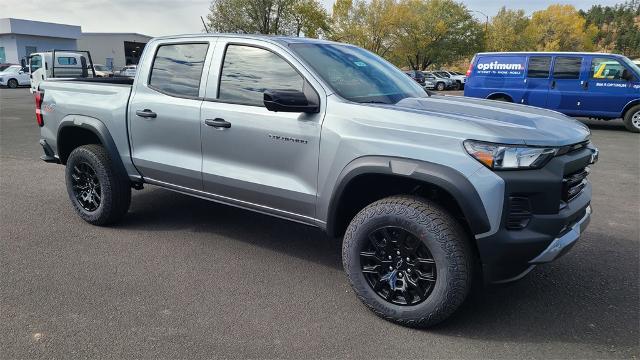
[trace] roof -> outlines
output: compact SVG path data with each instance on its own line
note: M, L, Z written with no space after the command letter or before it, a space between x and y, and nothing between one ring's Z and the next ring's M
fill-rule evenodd
M276 35L254 34L219 33L200 33L198 34L186 34L165 36L154 38L160 40L197 38L208 37L229 37L249 39L264 40L282 44L303 43L313 43L336 44L346 45L344 44L326 40L310 38Z
M143 34L132 32L82 32L82 36L107 36L111 35L118 36L132 36L130 35L144 37L150 39L154 37Z
M547 54L551 55L553 54L574 55L604 55L619 56L623 55L609 53L597 52L572 52L554 51L540 52L532 51L527 52L482 52L477 55L512 55L510 54L516 55L539 54Z
M77 39L81 33L81 27L76 25L60 24L55 23L12 18L0 18L0 34L11 34L28 35L46 37L64 38L71 39Z

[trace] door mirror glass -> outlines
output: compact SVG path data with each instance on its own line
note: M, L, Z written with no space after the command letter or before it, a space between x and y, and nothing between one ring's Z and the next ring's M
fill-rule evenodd
M269 111L315 113L319 112L319 106L316 104L310 103L305 94L297 90L288 89L284 90L264 90L263 101L264 105Z

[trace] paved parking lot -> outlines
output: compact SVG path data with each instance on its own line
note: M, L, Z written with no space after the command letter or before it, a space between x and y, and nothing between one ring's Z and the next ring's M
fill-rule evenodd
M603 122L587 121L593 132L593 141L601 150L600 162L592 169L594 217L588 230L570 253L556 262L539 268L518 283L477 291L449 321L433 329L423 331L399 327L375 317L354 296L342 271L339 242L312 228L216 204L153 187L134 193L127 219L116 226L102 228L89 225L74 214L65 191L63 166L40 162L39 133L33 114L33 101L27 90L0 89L0 358L142 357L183 358L241 357L264 358L634 358L640 357L639 334L640 136L625 131L621 121Z

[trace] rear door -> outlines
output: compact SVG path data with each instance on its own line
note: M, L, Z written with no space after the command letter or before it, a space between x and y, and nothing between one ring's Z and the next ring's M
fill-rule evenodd
M208 84L206 98L202 108L201 122L203 159L202 163L204 190L228 202L308 222L315 214L320 133L324 110L324 91L296 59L276 45L258 40L221 38L218 43ZM309 85L319 94L321 101L321 111L313 114L269 111L263 105L263 94L266 89L299 90Z
M554 58L551 83L547 104L548 108L570 115L581 115L583 111L584 103L586 96L584 85L586 81L586 75L583 70L583 56L561 55Z
M619 117L626 104L638 97L638 93L634 86L638 84L638 78L631 81L623 79L623 71L632 71L614 57L604 56L594 56L590 58L589 71L589 76L585 89L586 95L589 100L584 102L584 110L593 116L614 117Z
M144 61L129 102L129 122L133 162L145 178L166 184L200 190L202 189L201 165L202 158L200 135L200 112L206 79L206 74L202 69L208 69L207 56L211 47L208 39L200 41L152 44L144 56Z
M549 54L545 56L530 56L528 62L526 80L526 90L521 103L533 106L542 107L546 107L550 84L551 68L552 58Z

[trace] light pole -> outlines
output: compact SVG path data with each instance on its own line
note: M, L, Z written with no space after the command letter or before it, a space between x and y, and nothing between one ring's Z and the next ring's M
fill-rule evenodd
M486 18L485 27L485 37L488 31L489 16L483 12L476 10L471 10L469 11L474 12L482 15Z

